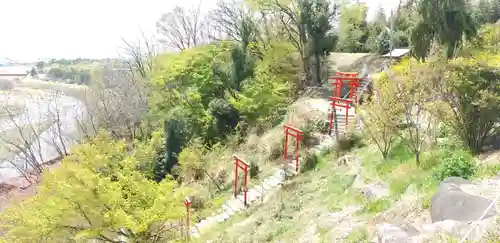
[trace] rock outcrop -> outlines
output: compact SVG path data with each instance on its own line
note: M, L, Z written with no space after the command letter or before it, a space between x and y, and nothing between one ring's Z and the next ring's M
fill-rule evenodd
M442 181L437 192L432 198L431 215L432 223L447 220L453 220L465 222L478 220L481 216L485 219L496 215L495 207L491 207L493 201L486 198L469 194L463 191L459 186L470 183L467 180L455 177L451 177Z

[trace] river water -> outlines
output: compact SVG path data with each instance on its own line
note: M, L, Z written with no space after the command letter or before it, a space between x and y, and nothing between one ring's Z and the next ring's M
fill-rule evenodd
M39 134L39 143L35 142L30 145L32 150L35 151L36 159L37 163L43 163L54 159L60 156L59 150L65 146L67 151L71 145L76 143L79 128L77 119L81 119L86 112L84 104L80 101L72 97L60 95L56 96L46 91L44 95L36 97L31 97L26 100L24 111L13 119L8 118L4 119L0 119L0 130L10 129L16 127L15 123L21 126L28 124L36 124L48 118L55 119L55 123L47 129ZM27 155L17 154L12 161L0 161L0 182L16 177L22 176L16 167L27 167L25 156Z

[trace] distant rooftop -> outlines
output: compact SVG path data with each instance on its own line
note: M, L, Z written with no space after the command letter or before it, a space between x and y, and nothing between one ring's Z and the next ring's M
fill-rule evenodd
M25 74L30 71L32 67L30 66L3 66L5 67L0 67L0 74L5 75L10 75L8 74L14 75L18 75Z
M398 49L394 49L390 52L382 56L385 57L400 58L405 56L409 54L410 50L409 48L400 48Z

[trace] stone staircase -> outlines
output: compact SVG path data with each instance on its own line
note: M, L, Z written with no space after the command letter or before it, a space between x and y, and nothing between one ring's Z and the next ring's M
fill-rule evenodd
M357 115L354 107L350 107L349 110L348 115L349 117L346 125L346 119L345 108L336 108L336 117L334 117L334 123L332 129L331 135L334 136L335 134L335 122L337 125L337 127L339 134L344 134L348 132L349 131L360 131L362 127L362 123L360 118ZM328 116L327 122L329 122L329 118ZM331 107L330 110L331 112Z
M255 186L247 191L247 206L244 205L243 192L235 198L233 198L226 200L219 210L211 216L204 219L194 225L190 230L190 237L199 238L201 234L216 224L226 221L233 215L239 212L241 212L247 209L247 207L260 201L263 203L267 201L271 196L275 194L284 183L287 178L297 175L296 169L294 161L287 163L280 168L275 170L272 174L262 181L259 185Z
M251 205L259 202L264 203L275 194L284 183L287 178L295 176L299 173L296 170L295 161L290 161L289 161L276 170L269 176L262 181L259 185L255 186L247 191L247 204L245 207L244 202L243 193L240 193L237 197L226 200L219 210L211 216L208 217L195 224L190 230L190 236L196 238L217 224L228 220L235 214L246 210ZM354 106L349 109L349 120L346 127L346 123L345 108L336 108L336 117L334 121L337 125L338 130L340 134L346 133L350 127L354 127L356 131L360 130L362 126L360 119L358 118ZM367 89L372 80L368 77L362 80L358 89L358 100ZM330 96L334 91L330 89L322 94L325 99L328 92ZM332 135L335 135L335 123L332 131Z
M360 131L362 127L362 123L360 118L356 114L355 107L350 107L348 114L349 118L346 127L346 121L345 108L336 108L336 119L333 120L336 122L339 133L340 134L347 132L350 129L354 129L354 131ZM368 89L369 85L371 84L372 80L371 76L367 73L363 73L360 75L366 77L360 80L360 85L357 90L356 101L355 101L358 105L360 100ZM348 99L349 95L348 92L341 98ZM334 134L335 130L335 123L332 129L332 134ZM332 111L330 107L329 113ZM333 95L333 89L332 92ZM329 117L328 120L329 123Z
M372 79L368 74L365 78L360 81L360 86L358 87L357 102L359 103L360 100L368 89L368 88L372 81Z

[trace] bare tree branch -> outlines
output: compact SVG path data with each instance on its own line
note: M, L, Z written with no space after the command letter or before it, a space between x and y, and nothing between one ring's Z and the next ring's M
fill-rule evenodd
M160 42L168 47L180 50L182 50L193 47L208 41L206 29L207 25L206 19L200 14L201 4L201 0L196 7L188 9L177 6L171 11L162 15L162 17L156 23L157 30L162 36Z

